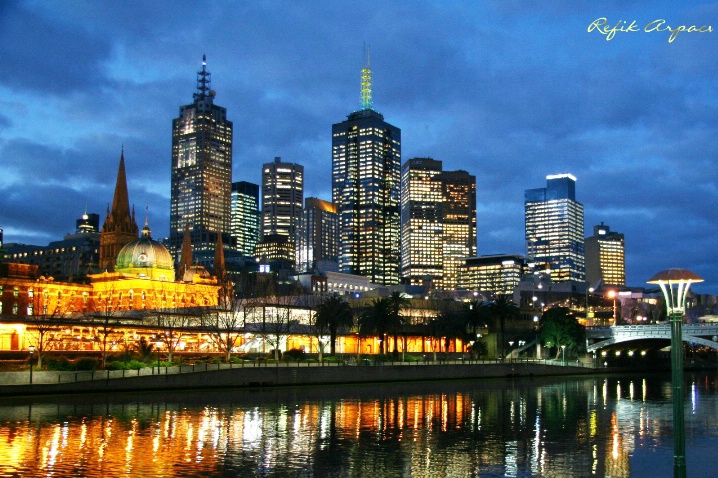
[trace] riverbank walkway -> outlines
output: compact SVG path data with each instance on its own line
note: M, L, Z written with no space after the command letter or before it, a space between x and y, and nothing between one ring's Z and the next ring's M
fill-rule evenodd
M34 371L31 378L29 371L15 372L0 372L0 396L76 393L94 393L149 390L238 387L254 387L407 381L415 381L578 374L593 373L595 367L585 362L564 362L560 360L511 359L503 360L448 360L408 362L374 361L367 359L358 362L353 360L337 362L287 362L269 363L262 361L248 361L237 364L229 363L187 365L167 367L149 367L135 370L73 371Z

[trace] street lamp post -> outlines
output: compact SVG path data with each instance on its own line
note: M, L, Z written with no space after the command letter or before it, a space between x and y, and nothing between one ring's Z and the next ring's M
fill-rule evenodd
M683 269L668 269L657 273L647 283L657 284L661 287L666 303L667 311L671 325L671 349L672 383L673 425L674 459L674 478L685 478L686 476L683 388L683 355L682 322L685 311L686 297L691 283L703 282L702 278L690 271Z
M586 290L585 300L586 320L586 324L589 325L593 325L593 321L591 319L589 322L589 315L590 311L589 304L589 293L593 293L594 292L594 288L589 286Z
M565 357L565 351L566 345L561 345L562 353L562 361L564 365L566 364Z
M615 290L611 290L609 291L608 292L608 297L612 299L613 301L613 325L615 326L617 325L616 308L616 292Z
M31 345L28 347L30 358L29 362L30 364L30 368L29 383L32 384L33 382L33 360L32 362L34 352L35 350L35 346Z

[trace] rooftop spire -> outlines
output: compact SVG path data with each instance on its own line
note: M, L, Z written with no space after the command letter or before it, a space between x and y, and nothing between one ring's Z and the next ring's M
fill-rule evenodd
M370 47L364 43L364 58L363 60L364 66L361 72L361 96L362 110L372 110L372 96L371 92L372 74L370 67Z
M125 168L124 152L122 148L122 151L117 176L115 189L111 211L113 215L124 216L129 217L130 213L129 201Z
M211 73L208 72L206 66L206 55L203 55L202 66L202 70L197 72L197 93L194 94L193 97L195 101L202 100L212 95L210 87L211 85Z

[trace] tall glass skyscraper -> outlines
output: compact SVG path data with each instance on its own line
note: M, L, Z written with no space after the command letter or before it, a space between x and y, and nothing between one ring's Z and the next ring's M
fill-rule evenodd
M202 69L197 73L197 92L193 94L194 103L180 107L179 117L173 120L172 133L171 207L170 216L170 249L177 260L182 245L185 226L189 225L193 254L202 262L204 258L212 261L218 232L223 234L222 240L225 245L231 244L230 234L232 169L232 148L233 126L227 119L226 109L213 103L217 92L211 89L211 76L206 67L206 57L203 57Z
M264 163L262 173L262 236L275 235L287 236L290 242L294 244L297 225L301 216L303 204L303 184L304 167L298 164L282 162L280 157L276 157L272 163Z
M611 231L610 227L602 223L593 227L594 235L585 238L586 271L587 281L592 285L601 282L608 285L625 285L626 281L625 262L625 251L624 234Z
M466 257L473 257L477 255L476 188L476 177L463 170L443 171L440 178L442 184L443 206L442 216L443 226L443 280L442 287L447 290L453 290L459 287L460 268L464 265Z
M429 278L435 286L440 287L443 277L443 198L441 178L442 162L429 158L413 158L404 163L401 174L401 278L413 285L421 285Z
M387 285L399 283L400 273L400 204L401 130L384 121L384 116L372 108L371 95L371 71L367 65L362 71L361 84L362 109L348 115L347 120L332 126L332 201L336 204L339 217L340 256L339 260L340 272L365 276L375 283Z
M547 175L547 188L530 189L525 191L525 234L527 255L534 260L548 262L553 282L575 281L585 282L584 226L584 212L583 205L575 200L575 188L576 178L569 174Z
M335 270L338 259L338 217L336 207L333 203L316 198L308 197L305 201L305 206L296 236L296 268L299 273L311 272L321 261L325 266L332 263Z
M442 162L429 158L414 158L407 161L402 168L401 207L401 264L402 279L414 285L424 284L427 279L431 279L433 287L446 290L455 290L459 284L459 272L467 257L476 256L476 178L465 171L442 171Z
M256 244L259 242L261 232L260 227L259 196L259 185L244 181L232 183L231 200L231 225L230 232L233 239L236 243L236 251L246 257L254 257Z

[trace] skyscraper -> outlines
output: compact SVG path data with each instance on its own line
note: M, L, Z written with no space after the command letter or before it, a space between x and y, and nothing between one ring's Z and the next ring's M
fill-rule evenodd
M607 285L625 285L625 252L624 235L610 230L610 226L602 224L593 227L594 235L585 238L586 272L586 279L589 284L594 285L600 281Z
M303 201L303 183L304 169L302 165L282 162L280 157L276 157L272 163L264 163L262 173L262 236L273 235L283 235L288 237L291 243L294 243L297 225L301 216Z
M528 256L535 260L548 262L553 282L575 281L585 282L584 227L584 212L583 205L575 200L575 177L569 174L547 175L547 188L530 189L525 191L525 237Z
M349 115L346 121L332 125L332 201L336 204L339 217L340 256L339 260L340 272L368 276L372 282L386 285L399 283L400 265L399 261L401 134L400 129L384 121L384 116L372 108L371 91L371 71L367 61L361 77L361 109Z
M401 173L401 272L402 279L413 285L421 285L428 279L440 288L443 277L443 190L441 180L442 162L429 158L413 158L404 163Z
M429 278L432 282L433 287L448 290L456 289L459 285L460 268L464 266L465 258L476 256L476 178L465 171L442 171L442 162L428 158L413 158L402 166L401 221L402 278L411 284L423 284Z
M217 92L211 89L211 76L206 67L206 57L203 57L202 69L197 73L197 92L193 94L194 103L180 107L179 117L173 120L172 139L171 202L169 247L177 262L182 244L185 226L189 225L191 241L195 256L202 261L212 263L218 233L225 233L224 244L232 242L229 236L231 211L232 146L233 128L232 122L227 120L226 109L213 103Z
M459 284L460 268L464 265L466 257L473 257L477 255L476 190L476 177L463 170L443 172L440 177L442 186L443 202L442 220L443 224L443 278L442 287L447 290L455 290Z
M255 252L255 248L261 234L260 223L259 200L259 185L244 181L232 183L231 200L231 224L230 233L236 244L236 250L245 257L253 257Z
M312 271L319 261L325 264L334 263L334 270L338 261L338 217L336 207L333 203L316 198L305 198L305 205L296 237L296 268L298 273L304 273Z

